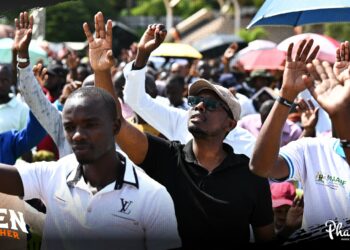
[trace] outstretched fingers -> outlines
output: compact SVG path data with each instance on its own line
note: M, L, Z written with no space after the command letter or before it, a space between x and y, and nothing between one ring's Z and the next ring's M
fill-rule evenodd
M312 63L312 62L316 57L320 49L320 47L318 44L313 50L309 56L306 60L305 62L308 63Z
M85 22L83 25L83 29L87 39L89 43L92 43L94 40L93 36L87 23Z
M24 28L24 14L22 11L20 14L20 20L19 25L20 29Z
M318 60L314 60L314 62L312 63L308 63L306 66L307 71L308 73L307 75L303 75L303 79L305 83L311 94L314 92L315 88L315 84L319 84L322 80L321 80L320 76L317 71L316 68L317 63L319 63Z
M313 64L315 67L316 72L320 79L323 81L328 79L328 77L325 70L323 66L320 62L319 60L315 60L314 59Z
M157 24L155 27L155 40L156 44L161 44L164 39L166 35L166 31L165 26L161 24Z
M19 30L20 28L20 24L18 23L20 23L18 19L16 17L15 19L15 26L16 30Z
M25 29L29 28L29 23L28 12L24 12L23 14L24 18L24 25L23 23L24 28L27 28Z
M96 19L95 17L95 23L97 22L98 29L96 29L96 33L99 33L99 37L103 39L105 39L106 35L105 25L104 21L104 17L102 13L103 12L99 12L95 15Z
M96 38L100 38L99 26L98 19L97 15L99 14L95 14L94 19L95 32L95 36Z
M110 43L112 43L112 21L109 19L107 22L106 36L106 40Z
M299 44L296 55L295 56L295 61L301 61L301 56L306 43L307 42L305 38L304 40L301 40L303 41Z
M345 56L344 57L345 61L349 61L350 57L349 59L350 55L349 57L350 50L349 47L349 43L350 42L346 41L344 43L344 52Z
M31 29L33 28L34 21L34 17L31 15L29 18L29 24L28 28Z
M299 56L299 60L303 62L305 62L308 55L312 47L313 43L313 39L309 39L311 40L307 41L306 46L302 46L304 47L303 50Z

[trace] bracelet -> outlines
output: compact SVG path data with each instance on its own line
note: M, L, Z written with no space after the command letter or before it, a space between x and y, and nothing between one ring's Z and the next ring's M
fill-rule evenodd
M350 148L350 140L345 139L341 139L340 142L341 146L344 148Z
M276 100L277 102L289 108L293 108L292 107L294 104L294 102L292 102L280 96L278 96Z
M17 55L17 62L22 63L29 63L29 58L22 58Z

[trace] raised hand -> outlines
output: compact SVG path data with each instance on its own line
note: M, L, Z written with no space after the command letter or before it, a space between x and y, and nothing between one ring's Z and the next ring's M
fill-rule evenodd
M287 57L283 77L283 81L281 89L281 95L288 100L293 101L298 94L302 91L307 88L306 81L303 80L306 76L307 73L306 64L312 61L316 56L319 50L319 46L316 46L312 52L310 53L311 48L313 44L313 40L312 39L308 41L304 40L300 43L294 59L292 59L293 44L290 44L288 48Z
M60 97L59 98L59 102L60 100L61 104L64 104L66 100L72 92L73 92L79 88L82 87L82 82L78 81L74 81L65 85L62 91L62 93Z
M16 31L15 29L14 48L16 49L19 54L25 52L23 53L28 53L28 50L31 39L32 34L33 20L33 16L28 17L28 12L21 12L19 18L20 19L15 18L15 23Z
M340 82L343 82L349 79L350 79L350 58L349 54L350 52L349 47L349 43L350 42L346 41L343 43L341 43L340 48L337 49L336 54L336 61L333 67L333 70L335 75Z
M328 62L324 62L321 64L318 60L314 60L312 64L311 63L307 65L307 69L311 76L304 79L309 85L308 89L312 95L315 99L326 112L331 116L336 114L341 111L347 113L350 106L350 78L343 83L342 83L337 79L333 71L331 66Z
M300 114L301 120L301 126L306 130L314 130L318 120L318 112L319 108L318 107L316 108L311 100L308 100L307 102L303 99L301 99L296 102L297 106L297 110Z
M153 24L148 26L147 30L145 31L138 44L138 51L141 52L149 54L159 46L164 40L167 33L167 32L164 25L162 24Z
M89 57L91 66L94 71L104 71L109 70L114 64L114 60L112 50L112 21L110 20L107 21L107 28L105 27L104 18L102 12L98 12L95 16L94 20L95 22L95 30L96 34L94 38L91 32L87 23L86 22L82 25L89 44Z
M142 68L145 66L152 51L156 49L164 40L167 32L164 25L160 24L151 24L153 25L149 25L140 40L137 47L137 53L134 64L134 67L138 68Z
M75 52L70 52L67 56L67 58L66 63L69 69L73 70L77 68L78 67L80 63L80 59Z
M294 231L300 228L302 224L302 222L304 207L303 196L299 197L300 196L296 196L291 207L289 209L287 213L285 225L290 231Z
M39 63L33 67L33 71L34 75L36 78L39 84L43 87L48 78L47 71L47 69L43 67L43 65Z
M235 42L233 42L225 51L222 57L222 62L224 63L228 63L231 58L233 57L236 52L238 48L238 44Z

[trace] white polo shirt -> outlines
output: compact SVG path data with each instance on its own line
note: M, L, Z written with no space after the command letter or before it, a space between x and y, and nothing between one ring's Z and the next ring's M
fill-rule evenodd
M339 140L334 138L324 138L318 137L316 138L305 138L292 142L280 149L280 154L286 161L290 169L289 179L295 179L301 182L304 190L304 205L303 228L308 230L321 225L320 229L325 229L324 226L327 220L335 220L344 222L350 219L350 168L345 158L344 150L339 146Z
M181 244L179 239L173 202L165 188L134 166L119 153L119 157L124 161L124 173L119 174L116 181L108 185L93 195L83 178L81 169L73 153L55 162L42 162L17 166L24 186L24 199L40 198L47 206L47 214L44 227L42 249L104 249L166 249L179 247Z

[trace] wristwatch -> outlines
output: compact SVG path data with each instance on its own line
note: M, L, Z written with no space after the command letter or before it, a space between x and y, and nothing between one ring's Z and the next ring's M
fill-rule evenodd
M29 58L22 58L17 55L17 62L20 63L29 63Z

